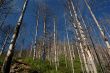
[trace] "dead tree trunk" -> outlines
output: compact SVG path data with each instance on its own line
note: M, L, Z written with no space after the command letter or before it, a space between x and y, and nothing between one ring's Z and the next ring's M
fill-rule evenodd
M78 30L76 26L76 25L73 24L75 23L72 23L74 28L75 28L76 36L78 40L79 42L80 40L79 44L80 52L81 56L80 54L81 59L84 63L85 67L84 72L90 73L89 72L88 65L86 60L85 55L83 51L82 43L81 43L79 35ZM74 14L73 16L71 9L70 10L70 5L69 7L69 9L71 17L74 17ZM71 4L68 3L68 5L69 5ZM85 69L86 69L86 70L85 71Z
M21 58L22 57L23 47L22 45L19 53L19 58Z
M81 14L80 12L80 16L81 18L86 31L87 31L87 33L89 37L92 44L92 46L96 55L100 68L102 73L105 73L102 65L98 54L93 41L90 33L89 28L88 30L84 20L83 19L82 15Z
M7 41L9 37L9 32L6 36L6 37L1 50L0 52L0 56L1 56L3 52L6 45Z
M43 26L44 30L44 34L43 43L43 51L42 56L42 60L45 61L46 57L46 16L44 16L44 28Z
M106 47L107 45L109 56L110 54L110 45L107 38L106 38L103 30L99 24L99 23L94 14L92 11L91 7L89 5L86 0L84 0L86 4L86 5L90 12L92 17L93 17L94 20L98 28L99 29L103 39L105 41Z
M30 50L29 57L33 56L32 55L33 47L33 40L30 47Z
M83 65L84 65L82 60L80 50L77 48L81 48L78 46L78 42L76 42L76 49L78 52L79 59L80 59L82 72L85 73L84 70L85 72L84 67Z
M92 38L88 29L87 30L88 34L91 41L93 47L98 60L100 68L102 73L106 73L105 72L101 63L99 56L97 52L94 44Z
M36 57L36 53L37 49L36 51L37 45L37 41L38 29L39 20L39 16L37 16L36 21L36 30L35 39L34 50L34 54L33 59L34 61Z
M20 16L15 29L12 39L10 44L9 49L7 53L7 55L5 59L3 64L2 71L4 73L9 73L10 72L10 68L12 60L12 59L14 52L15 44L18 37L19 31L20 31L20 27L21 27L24 15L26 10L27 4L29 0L25 0L25 2Z
M80 43L80 46L82 49L81 48L83 56L85 58L83 58L85 61L85 65L87 73L92 72L93 73L97 73L97 70L92 56L88 48L86 41L86 35L85 37L84 32L80 22L78 19L78 16L74 6L72 0L69 0L68 3L70 10L73 15L74 18L76 22L75 26L76 26L79 33L81 42L83 45L83 47ZM87 61L88 64L86 64Z
M66 40L64 39L65 40L64 43L64 51L65 59L66 69L67 67L67 53L66 44Z
M65 23L65 27L66 31L64 32L66 32L66 36L68 44L69 55L70 57L72 70L72 73L74 73L74 67L73 62L73 58L70 45L69 37L67 29L67 25L66 27L67 23L65 16L64 14Z
M57 57L57 53L56 40L56 18L54 18L54 46L55 58L55 66L56 72L58 68Z

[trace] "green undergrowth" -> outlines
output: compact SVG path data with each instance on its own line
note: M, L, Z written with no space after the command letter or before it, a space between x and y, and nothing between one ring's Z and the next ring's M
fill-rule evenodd
M81 64L80 60L78 56L76 56L73 63L74 65L74 73L83 73L81 68Z
M38 73L36 72L41 73L73 73L72 71L71 64L70 60L68 59L67 58L65 62L65 57L64 55L60 55L59 58L59 63L57 63L58 65L58 70L56 71L55 67L55 63L54 63L49 64L51 63L47 60L43 61L40 59L32 60L34 59L29 57L23 58L13 58L16 60L20 60L24 63L25 63L30 66L30 68L29 73ZM74 73L78 73L82 73L81 69L81 65L79 57L76 57L73 63L74 63ZM4 64L3 63L4 57L0 57L0 65Z
M47 59L44 63L41 59L34 60L31 58L25 58L21 60L24 60L22 61L30 65L31 67L30 73L34 72L32 71L37 71L39 73L55 73L55 71L54 66L50 65L49 61Z
M65 60L64 56L61 56L59 59L59 61L58 66L59 64L58 69L56 72L55 65L53 62L50 66L50 62L47 60L46 59L44 63L41 59L32 60L34 59L31 58L22 58L22 61L30 65L31 67L31 69L29 73L31 73L35 71L37 71L39 73L72 73L71 66L70 62L69 61L65 62ZM66 64L67 62L67 66L66 68Z
M4 56L3 54L1 57L0 55L0 65L2 65L5 57Z
M65 61L65 57L66 56L62 55L60 56L59 57L59 65L58 69L59 69L61 73L73 73L72 70L70 61L67 59Z

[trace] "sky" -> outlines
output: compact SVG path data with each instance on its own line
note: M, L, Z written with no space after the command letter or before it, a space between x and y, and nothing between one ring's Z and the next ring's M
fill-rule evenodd
M63 24L64 26L63 11L63 6L60 0L39 0L39 1L37 0L33 1L35 0L32 1L30 0L27 7L24 18L23 23L24 28L23 31L24 29L23 33L23 37L24 37L25 41L25 45L29 47L33 40L34 40L35 36L34 37L35 31L36 27L35 29L36 23L35 15L34 11L36 8L35 2L37 2L37 1L42 3L46 3L47 5L52 11L55 15L56 17L57 15L57 26L58 24L57 28L59 35L58 33L58 38L62 38L61 40L63 40L62 36L63 38L64 32L64 28ZM15 2L15 6L16 4L14 11L15 9L14 14L10 14L8 17L6 22L8 22L8 23L13 25L15 26L18 19L19 18L21 9L23 5L23 0L16 0ZM39 23L38 34L39 38L43 33L43 24L40 22ZM22 36L17 38L19 39L18 40L22 37ZM49 27L51 28L52 27L53 29L53 26ZM53 24L52 22L51 26ZM24 36L25 34L27 36ZM43 20L39 20L41 21Z
M64 6L63 1L66 1L64 0L29 0L29 1L26 11L24 18L23 23L24 28L20 28L22 29L21 30L23 29L24 31L23 30L23 35L21 35L25 41L25 46L29 47L32 42L32 40L34 40L35 36L34 38L35 30L36 20L35 18L34 9L36 9L35 3L38 2L44 3L47 4L47 5L57 17L57 29L58 37L61 41L64 40L65 33L64 20ZM102 19L105 14L108 15L109 15L110 11L109 8L110 10L110 4L109 6L110 0L95 0L95 2L92 7L92 4L91 5L90 5L93 10L93 11L97 18L98 20L101 16L102 17ZM21 9L23 5L23 0L15 0L15 5L14 14L10 14L8 17L6 22L15 26L18 19L19 18ZM84 6L84 8L82 4L82 7L81 4L80 5L80 9L82 9L82 11L83 17L90 16L90 14L85 5ZM43 23L39 23L40 25L39 24L38 34L39 38L41 36L43 31L42 24ZM83 1L84 0L80 0L80 2L78 2L83 4ZM78 1L78 0L73 0L73 2ZM91 0L87 0L90 1L91 3L93 2ZM20 39L20 36L17 38ZM42 21L41 19L40 21ZM52 29L52 26L51 27Z

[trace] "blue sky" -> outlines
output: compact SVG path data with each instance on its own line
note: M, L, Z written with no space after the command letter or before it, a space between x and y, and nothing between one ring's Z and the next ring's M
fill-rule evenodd
M24 40L25 38L25 44L26 46L30 46L30 44L34 38L36 21L34 12L33 11L35 8L36 10L35 3L35 2L39 2L40 1L42 3L46 3L48 6L57 17L57 26L58 38L62 40L64 39L65 34L64 29L65 31L64 24L64 18L63 16L64 12L64 8L63 1L66 1L64 0L30 0L28 4L24 19L23 23L26 24L22 26L25 26L24 30L26 30L22 33L25 33ZM92 9L94 9L93 11L95 14L97 18L102 17L103 19L104 14L108 15L110 12L110 4L109 6L110 0L95 0L95 3L93 7L91 5ZM14 12L16 13L9 15L6 22L10 23L8 24L13 24L15 26L20 14L20 11L23 5L23 0L16 0L15 3L15 8ZM83 17L90 16L90 15L85 5L83 10L81 4L80 7L83 11L82 10ZM39 36L41 35L43 31L42 24L43 23L40 23L38 32ZM82 1L78 3L82 3L83 5L83 0L79 0ZM73 1L78 1L76 0L75 0ZM20 38L21 37L17 38L20 39ZM42 21L41 19L40 21Z

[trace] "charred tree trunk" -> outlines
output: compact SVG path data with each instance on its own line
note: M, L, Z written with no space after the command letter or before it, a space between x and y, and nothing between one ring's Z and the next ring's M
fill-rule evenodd
M26 9L28 1L29 0L25 0L25 2L20 16L15 29L12 39L10 44L9 49L7 53L7 55L5 59L3 64L2 71L4 73L9 73L10 72L10 68L13 56L14 52L15 44L18 37L18 36L20 29L20 28L22 24L23 19Z
M81 47L82 53L83 54L83 60L85 60L84 62L85 62L85 66L87 73L92 72L92 73L97 73L97 70L92 56L86 42L87 39L86 39L86 36L84 35L84 32L82 27L77 15L78 16L74 6L72 0L70 0L68 1L68 5L69 5L70 13L74 19L75 20L76 24L74 24L76 26L79 33L79 36L80 36L80 41L81 41L80 46ZM81 44L81 43L83 43ZM82 45L83 44L83 45ZM88 64L87 64L88 63Z
M99 24L99 23L94 14L92 11L91 7L89 5L86 0L84 0L86 4L86 5L88 8L90 12L90 13L94 20L98 28L99 29L103 39L105 41L106 47L107 45L109 56L110 54L110 45L107 38L106 37L103 30Z
M102 65L98 54L95 47L94 43L90 34L89 30L87 29L88 34L92 44L94 50L98 60L101 70L102 73L106 73L105 72Z

